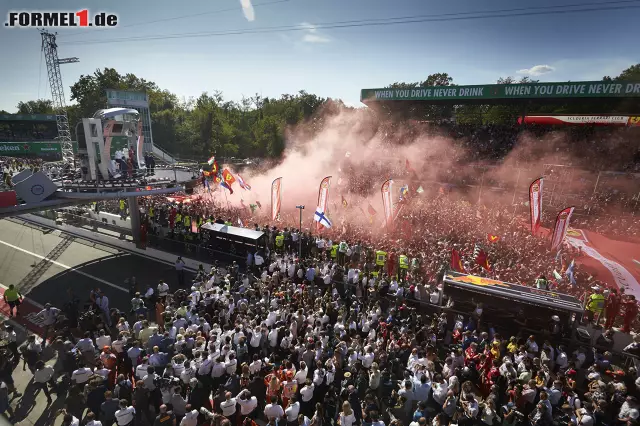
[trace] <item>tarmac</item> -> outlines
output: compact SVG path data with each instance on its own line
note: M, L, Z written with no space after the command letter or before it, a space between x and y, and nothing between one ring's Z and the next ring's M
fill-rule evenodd
M177 274L171 260L174 256L155 258L135 250L132 243L114 238L101 238L105 243L87 240L71 233L40 226L16 218L0 220L0 293L11 284L15 285L25 297L20 316L10 320L6 303L0 298L0 319L13 326L18 336L18 345L25 341L29 333L41 334L42 330L40 321L35 317L46 302L60 308L68 299L70 291L83 303L88 301L90 290L100 288L109 299L110 306L125 311L130 309L129 289L124 283L125 279L135 276L141 289L148 283L155 288L160 279L164 279L173 289L177 288ZM30 370L23 371L22 360L13 372L16 387L22 396L11 399L11 405L15 413L15 425L58 426L62 421L62 416L56 416L57 411L64 406L66 392L59 395L52 392L52 404L48 404L44 393L35 391ZM56 358L52 350L46 348L42 357L49 364L55 363ZM8 424L0 414L0 426ZM191 273L187 272L187 283ZM194 261L184 260L193 265Z

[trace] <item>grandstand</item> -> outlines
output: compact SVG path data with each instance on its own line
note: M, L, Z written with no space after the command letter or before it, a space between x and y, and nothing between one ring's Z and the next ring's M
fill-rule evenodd
M52 114L0 114L0 155L8 156L31 157L35 157L50 161L55 161L61 159L62 153L60 143L56 140L57 134L56 116Z
M553 209L568 205L576 205L576 216L598 213L638 215L640 211L640 148L637 142L640 137L640 83L623 81L587 81L579 82L536 83L361 89L361 101L381 116L407 119L422 133L448 136L467 149L467 157L457 159L459 168L443 174L425 191L454 188L475 203L487 198L504 202L526 210L524 195L530 182L538 176L546 176L547 206ZM524 136L537 141L529 151L521 152L512 150ZM543 157L545 164L535 164L535 159ZM511 160L508 167L502 162L509 155ZM550 137L553 132L559 132L563 138ZM495 107L500 114L490 114ZM481 165L475 163L484 160Z

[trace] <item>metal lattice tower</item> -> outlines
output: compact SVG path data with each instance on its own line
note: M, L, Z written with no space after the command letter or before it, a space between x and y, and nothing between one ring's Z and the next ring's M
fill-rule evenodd
M53 104L56 114L57 130L62 152L62 159L64 163L73 166L74 162L74 157L69 124L66 109L66 105L60 69L60 64L74 63L80 61L77 57L60 59L58 57L56 38L56 34L52 34L44 30L41 31L42 41L42 47L45 57Z

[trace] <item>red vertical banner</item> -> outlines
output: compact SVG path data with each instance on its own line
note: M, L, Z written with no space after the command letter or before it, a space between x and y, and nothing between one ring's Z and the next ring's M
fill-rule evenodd
M559 212L557 217L551 242L551 250L554 250L559 247L562 243L565 237L567 231L569 227L571 216L574 210L574 207L568 207Z
M318 207L317 205L318 210L322 212L322 213L326 213L327 209L330 184L331 176L327 176L321 181L319 189L318 202ZM316 226L316 230L319 231L325 227L319 222L315 222Z
M280 177L275 179L272 183L271 192L271 202L272 220L276 220L280 212L281 204L281 196L282 184L281 186L282 177Z
M386 225L389 230L393 229L394 211L393 207L392 192L392 186L393 182L390 178L382 184L381 191L385 222Z
M529 193L529 198L531 217L531 230L532 236L536 234L541 225L542 198L543 184L543 179L542 177L533 181L530 186Z

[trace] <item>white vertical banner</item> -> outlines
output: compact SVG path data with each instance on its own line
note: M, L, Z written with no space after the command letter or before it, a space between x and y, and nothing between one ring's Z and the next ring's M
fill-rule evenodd
M280 212L281 204L281 185L282 177L280 177L275 179L272 183L271 192L271 202L272 220L276 220Z
M381 188L381 193L382 197L384 214L385 220L386 225L389 230L393 228L394 212L392 196L392 188L393 180L389 179L384 182Z

